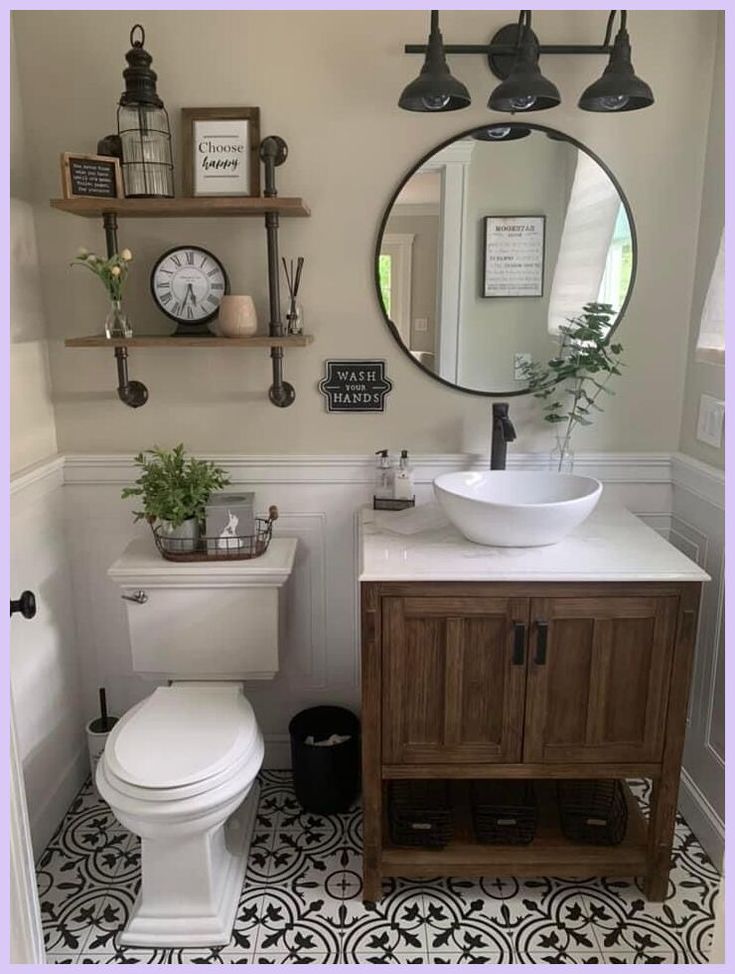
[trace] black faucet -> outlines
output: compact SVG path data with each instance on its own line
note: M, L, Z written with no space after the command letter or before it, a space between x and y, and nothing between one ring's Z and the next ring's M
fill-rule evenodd
M516 431L508 415L509 403L493 403L492 410L492 437L490 470L504 470L506 466L507 443L516 439Z

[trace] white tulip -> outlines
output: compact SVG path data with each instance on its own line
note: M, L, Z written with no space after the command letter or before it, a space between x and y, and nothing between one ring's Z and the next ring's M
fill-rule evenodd
M121 259L125 261L131 261L133 256L131 250L127 249L123 249L120 255Z
M112 267L111 272L112 276L116 277L120 276L121 272L121 271L120 267L116 266Z
M89 253L86 247L79 247L77 253L78 258L82 259L86 259L88 257Z

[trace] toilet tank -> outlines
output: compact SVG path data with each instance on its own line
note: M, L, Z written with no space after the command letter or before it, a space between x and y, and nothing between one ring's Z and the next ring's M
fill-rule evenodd
M108 575L120 587L127 613L133 668L138 673L152 677L173 679L238 680L270 679L277 673L279 664L279 638L282 632L285 600L283 590L292 572L297 544L294 538L273 538L265 555L253 559L212 562L172 562L163 559L150 539L138 538L132 542L108 570Z

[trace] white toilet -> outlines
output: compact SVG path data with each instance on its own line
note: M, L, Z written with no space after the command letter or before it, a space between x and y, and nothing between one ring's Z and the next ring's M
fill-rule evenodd
M215 946L229 942L243 880L257 805L257 775L263 759L263 741L251 706L244 694L241 681L272 678L277 671L284 602L280 592L292 572L297 540L276 538L264 555L254 560L175 563L164 561L148 539L136 539L107 572L119 585L126 602L134 671L154 679L170 681L125 713L111 733L96 772L97 789L123 825L141 837L143 884L129 921L119 940L121 944L160 947Z

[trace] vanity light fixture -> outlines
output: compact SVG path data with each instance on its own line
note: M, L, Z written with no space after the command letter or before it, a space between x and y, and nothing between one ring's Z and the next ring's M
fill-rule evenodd
M586 111L605 112L631 111L649 106L655 101L650 87L635 74L631 61L631 47L628 33L626 27L627 11L620 11L620 28L616 36L609 62L602 76L584 91L578 103L578 107ZM610 11L604 45L609 44L611 33L616 11Z
M488 101L488 107L496 111L513 113L523 111L539 111L555 107L561 102L561 97L556 86L542 75L538 65L539 49L538 41L531 29L531 11L521 11L518 23L518 47L510 73L506 79L492 91Z
M468 90L461 82L452 76L447 65L442 37L439 27L439 11L431 11L430 31L424 64L418 77L403 90L398 103L399 107L409 111L432 112L443 112L456 110L468 106L471 100Z
M496 111L513 113L544 110L558 105L561 100L557 87L541 73L538 63L539 54L604 54L609 56L609 62L602 76L584 91L577 106L584 110L611 113L636 110L652 104L654 100L650 87L635 74L630 59L630 42L626 27L627 11L610 11L603 44L541 44L531 27L531 11L521 11L517 23L506 25L496 32L488 44L444 44L438 27L438 11L431 11L431 33L427 45L406 44L403 51L408 54L424 54L426 58L420 76L405 88L399 100L399 107L414 111L451 111L470 105L470 96L465 86L451 75L446 60L446 55L482 54L487 58L490 69L502 82L491 93L487 106ZM620 28L612 45L611 36L616 13L620 13Z

